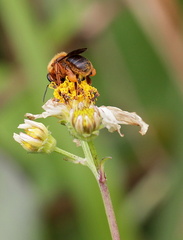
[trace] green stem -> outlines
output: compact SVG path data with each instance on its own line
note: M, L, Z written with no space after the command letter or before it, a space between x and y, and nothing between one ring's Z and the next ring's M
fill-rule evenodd
M95 165L97 169L98 170L99 170L100 164L97 154L96 149L94 145L93 141L89 141L88 144L92 157Z
M95 148L93 142L91 142L81 141L81 145L83 149L85 157L89 167L93 173L94 174L99 186L103 201L106 214L110 230L112 238L112 240L120 240L120 237L118 228L115 216L111 199L107 184L106 183L106 179L104 169L104 165L103 167L104 162L99 162L97 155L96 149Z
M61 154L65 156L70 160L75 163L78 163L79 165L79 163L83 165L87 165L86 159L80 157L64 150L57 147L56 146L54 151Z
M83 149L84 154L87 162L88 167L90 168L94 175L97 180L99 179L99 173L98 173L94 163L93 157L91 153L90 148L88 144L89 143L85 141L81 141L81 145Z

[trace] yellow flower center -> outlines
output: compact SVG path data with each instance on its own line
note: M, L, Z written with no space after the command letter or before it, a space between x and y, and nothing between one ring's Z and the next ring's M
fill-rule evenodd
M94 108L90 108L86 107L81 109L76 109L74 112L72 119L72 124L77 133L78 134L83 137L89 137L93 131L97 130L98 129L98 125L95 121L94 115L95 111Z
M97 89L88 84L86 80L79 82L70 82L67 77L66 77L65 81L58 86L53 82L50 83L49 87L53 89L54 89L54 95L55 99L59 100L59 102L69 104L67 103L72 103L73 100L78 100L76 101L81 102L85 101L88 103L95 102L97 97L99 96Z
M83 126L86 126L86 119L82 117L88 116L87 117L90 119L93 119L94 111L94 109L92 108L86 108L79 110L75 110L74 114L74 118L76 118L80 116L84 119L83 124Z

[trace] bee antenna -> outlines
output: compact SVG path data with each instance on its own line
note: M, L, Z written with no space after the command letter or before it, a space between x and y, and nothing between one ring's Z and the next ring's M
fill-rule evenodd
M44 92L43 98L43 102L45 102L45 99L48 88L49 84L46 86L46 88Z

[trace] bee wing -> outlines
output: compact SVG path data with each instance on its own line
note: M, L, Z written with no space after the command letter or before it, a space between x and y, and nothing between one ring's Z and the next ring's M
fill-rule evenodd
M59 62L59 61L64 59L68 57L78 55L87 50L87 48L82 48L80 49L74 50L68 53L66 56L57 58L56 61Z
M74 50L68 53L67 56L68 57L81 54L82 53L86 51L88 49L86 48L82 48L80 49Z

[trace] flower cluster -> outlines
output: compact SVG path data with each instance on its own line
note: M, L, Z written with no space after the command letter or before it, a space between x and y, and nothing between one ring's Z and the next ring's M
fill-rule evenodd
M51 136L51 134L43 124L32 121L39 118L46 118L52 116L58 118L60 123L66 126L71 134L77 139L86 141L90 141L92 138L97 136L101 128L107 128L109 132L117 131L122 136L124 135L120 132L121 124L136 125L141 127L139 132L143 135L147 132L148 126L137 114L133 112L131 113L112 106L96 106L96 101L99 94L96 88L88 84L86 80L75 82L70 82L66 75L65 79L59 86L54 82L50 83L49 87L54 90L53 98L48 100L42 107L45 110L40 114L35 114L27 113L25 116L30 120L25 120L25 124L22 124L18 127L25 130L26 134L22 133L18 134L14 134L14 139L22 145L27 151L35 152L45 152L47 153L53 151L56 141Z

